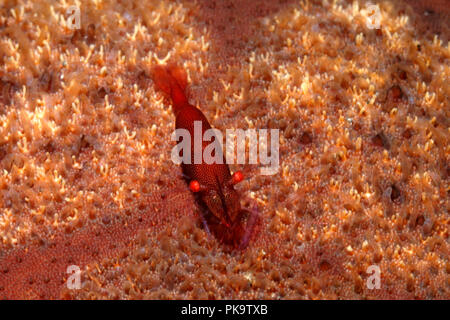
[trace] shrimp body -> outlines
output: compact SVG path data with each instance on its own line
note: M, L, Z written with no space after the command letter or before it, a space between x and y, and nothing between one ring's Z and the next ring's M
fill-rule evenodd
M207 207L208 214L201 215L207 230L211 231L217 238L226 244L241 248L246 247L256 221L256 213L241 208L239 195L234 188L235 184L242 180L242 175L239 171L232 175L225 159L220 163L207 163L203 161L198 164L194 163L194 122L201 121L202 135L212 127L202 112L197 108L189 103L185 93L187 82L184 70L174 65L167 66L157 66L152 69L153 77L156 87L170 96L174 113L176 118L175 125L176 129L186 129L191 135L191 163L182 162L181 167L186 180L190 183L190 189L197 194L200 202ZM202 155L204 150L210 143L202 140Z

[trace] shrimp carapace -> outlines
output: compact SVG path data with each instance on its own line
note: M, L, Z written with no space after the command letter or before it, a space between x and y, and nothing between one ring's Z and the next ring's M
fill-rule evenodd
M207 208L207 213L200 215L206 230L210 230L220 241L235 248L243 248L247 246L258 216L256 210L249 210L241 208L239 195L233 186L243 180L243 174L238 170L232 176L223 156L223 161L207 163L202 160L200 163L194 161L195 152L194 143L194 122L199 121L201 125L201 136L212 127L202 112L197 108L189 103L185 93L187 82L186 72L179 66L173 64L165 66L158 65L152 68L152 75L156 88L168 95L172 101L172 107L176 118L175 129L184 129L189 132L191 139L191 161L181 163L183 174L189 185L189 189L197 195L197 199ZM210 144L201 138L201 153Z

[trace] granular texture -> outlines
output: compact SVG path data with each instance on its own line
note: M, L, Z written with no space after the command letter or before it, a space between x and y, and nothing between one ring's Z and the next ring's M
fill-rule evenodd
M75 299L376 299L395 298L418 299L450 299L449 224L449 133L450 59L448 1L374 1L380 8L380 29L371 29L365 1L213 1L80 1L80 29L72 30L67 23L72 2L38 2L6 0L0 8L0 298L36 299L60 298ZM280 172L271 176L261 175L258 165L231 165L232 170L242 169L247 179L237 186L245 205L256 204L263 221L246 251L229 252L205 232L198 218L199 209L182 176L180 168L170 160L174 119L169 102L155 89L149 73L152 65L175 62L187 69L189 102L200 107L215 129L271 128L280 130ZM81 268L81 288L77 290L67 288L68 267L74 265ZM380 289L368 289L370 266L378 267L381 273Z

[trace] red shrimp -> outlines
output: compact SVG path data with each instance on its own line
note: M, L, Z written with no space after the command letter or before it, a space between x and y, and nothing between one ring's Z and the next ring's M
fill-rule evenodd
M207 119L199 109L189 103L185 93L187 82L186 72L181 68L175 65L162 66L158 65L152 69L152 75L156 88L162 91L171 98L173 110L176 118L175 129L185 129L191 134L191 163L181 163L182 171L191 191L196 193L198 202L206 209L200 217L207 232L212 234L223 243L232 247L242 249L248 245L259 216L255 207L251 210L241 208L240 196L233 186L244 178L239 170L232 175L224 157L222 163L214 163L208 164L203 161L199 164L194 164L194 121L200 121L202 125L202 138L205 131L212 128ZM202 140L202 152L208 144Z

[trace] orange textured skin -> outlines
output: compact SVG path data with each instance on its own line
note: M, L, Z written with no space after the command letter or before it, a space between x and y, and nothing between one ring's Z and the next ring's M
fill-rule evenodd
M70 299L74 291L68 290L66 282L71 273L67 273L67 268L72 265L77 266L82 270L89 264L93 264L98 268L105 260L119 257L126 257L135 247L134 238L141 232L150 228L157 233L166 222L175 220L179 218L178 212L184 207L184 215L193 214L193 208L188 208L188 203L192 201L190 195L179 185L170 187L175 192L162 199L162 195L151 195L145 203L144 210L133 210L129 212L129 216L112 213L105 213L101 219L90 222L75 232L70 233L64 232L48 235L43 229L39 234L43 238L32 245L25 247L19 247L6 252L0 252L0 300L25 299Z
M176 117L176 129L186 129L191 135L191 160L189 164L181 163L183 173L188 181L196 180L200 184L199 199L209 210L203 217L206 229L210 229L217 238L227 245L243 248L247 246L251 233L256 221L256 213L241 208L239 195L233 186L233 180L224 157L222 163L213 163L209 164L203 161L199 164L194 164L194 121L200 121L202 125L202 137L207 130L211 129L211 125L201 111L189 103L184 91L187 83L185 70L175 65L155 66L152 71L156 87L170 96L172 101L173 111ZM202 155L204 150L210 143L202 139Z
M434 70L447 62L444 49L433 43L432 26L441 31L437 36L445 45L449 35L447 0L408 1L418 11L406 10L403 1L383 1L382 5L391 4L397 10L386 12L384 22L390 30L401 14L409 16L406 28L394 28L399 36L388 41L360 25L353 29L338 18L326 17L318 1L301 2L288 0L270 1L157 1L103 2L101 11L94 3L81 1L84 12L81 30L70 31L59 22L68 19L63 6L51 8L51 2L7 2L0 10L0 39L15 46L1 46L0 114L13 122L18 111L34 112L37 99L47 96L50 110L61 103L68 106L78 97L83 104L80 123L71 123L72 112L67 112L55 123L63 129L50 138L34 130L27 137L33 151L25 156L17 149L17 138L0 141L0 171L19 165L25 160L24 172L9 181L6 175L0 183L0 209L12 209L14 219L9 218L11 238L17 239L17 244L0 243L0 298L157 299L449 299L449 285L447 190L449 171L445 155L446 105L438 107L445 99L443 72L438 76ZM269 178L257 176L257 167L252 168L253 177L246 182L246 189L255 191L255 199L269 198L260 209L265 225L244 252L224 255L217 241L208 241L206 233L193 222L197 210L193 195L179 178L180 168L169 161L159 161L161 153L168 154L173 144L167 140L171 120L149 92L150 81L136 63L156 54L155 49L162 55L168 52L181 61L187 60L194 79L207 78L189 91L193 100L206 101L214 108L217 103L212 101L213 91L224 90L221 81L232 86L226 94L239 93L236 86L245 88L243 99L231 99L239 103L223 109L221 121L212 125L242 126L245 115L257 124L279 127L287 122L281 159L293 175ZM320 105L308 102L298 104L306 113L278 113L284 117L267 120L259 116L273 109L257 97L268 90L277 96L279 82L272 73L287 64L295 82L305 69L290 61L293 46L286 46L287 36L301 35L313 26L319 26L305 41L324 34L326 41L304 46L300 40L297 53L307 57L327 58L321 63L309 63L311 69L327 70L328 57L333 58L331 66L365 57L351 54L355 35L362 31L365 39L358 50L367 46L384 52L369 73L383 79L386 86L376 87L383 98L385 89L400 84L404 96L401 101L387 100L381 108L407 109L410 117L418 117L421 122L406 128L406 116L383 115L377 104L368 108L370 114L355 117L349 128L350 137L362 137L361 153L349 149L350 163L320 152L329 138L322 130L321 111L332 114L349 109L354 103L346 98L353 88L361 88L360 77L346 67L330 91L322 86L315 87L313 98L326 92ZM38 179L26 173L32 163L46 168L45 182L51 180L55 169L64 176L71 194L92 190L98 199L90 203L83 197L69 204L59 192L60 183L39 192ZM385 151L400 155L402 167L399 198L391 202L395 187L386 196L386 185L397 167L389 164L382 156ZM358 190L365 182L376 185L375 193L363 202L364 212L346 195L352 182ZM80 266L82 273L82 290L68 290L64 282L67 277L66 268L72 264ZM423 81L435 97L433 104L407 103L409 94L417 97L415 86ZM366 286L366 268L373 264L380 265L382 287L373 291ZM373 115L395 138L390 150L385 149L380 129L364 125ZM112 198L122 181L131 188L124 190L124 208L120 208ZM93 164L96 158L106 162L115 170L104 177ZM248 60L255 48L258 64L253 70L253 81L247 80ZM137 139L128 141L116 120L123 120L128 130L137 130ZM431 130L439 145L426 152L422 146ZM352 213L346 220L332 213L342 210L343 198ZM127 57L116 62L100 52L101 47L114 58L119 50ZM329 37L339 38L347 44L340 53ZM137 153L136 142L155 143L153 147ZM414 180L431 172L433 186ZM31 211L33 207L46 206L46 213L35 217ZM81 170L70 166L71 155L85 167ZM412 36L420 42L419 46L394 46L392 42L413 44ZM119 15L127 25L118 28L117 19L99 19ZM309 179L314 168L321 169L321 179ZM211 49L200 53L202 34ZM406 80L398 77L399 64L405 68ZM116 134L123 137L112 145L107 138ZM159 22L152 27L153 14L162 14ZM79 210L75 220L67 220L74 208ZM9 131L15 138L21 126L14 126ZM71 154L74 139L83 143ZM350 182L327 186L326 180ZM135 29L135 22L142 18L145 26ZM148 129L153 122L157 128L154 137ZM105 109L112 107L115 112L105 118ZM333 129L332 146L340 135ZM299 184L297 192L292 192L291 181ZM209 68L200 72L199 59ZM242 108L253 101L259 108ZM138 31L134 42L129 40L133 30ZM27 93L25 102L20 90L24 85ZM122 154L116 151L123 142L126 147ZM268 62L258 58L260 53L267 54ZM291 121L300 127L290 130ZM22 19L15 16L25 8ZM107 67L107 74L99 72L101 67ZM138 99L140 107L130 107ZM2 237L9 231L2 226ZM379 216L385 208L389 215ZM114 80L124 81L121 88ZM366 3L357 0L361 9ZM403 60L393 64L391 58ZM435 190L440 199L433 200ZM325 204L334 209L324 211ZM333 127L340 128L336 118ZM23 201L26 195L32 202Z

